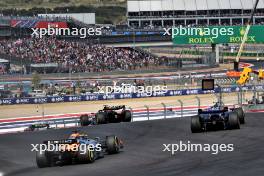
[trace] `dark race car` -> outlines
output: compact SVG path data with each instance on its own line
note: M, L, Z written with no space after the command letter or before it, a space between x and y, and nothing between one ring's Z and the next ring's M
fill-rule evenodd
M25 132L30 131L40 131L44 130L51 129L49 124L45 123L47 124L33 124L28 127L24 130Z
M131 110L127 109L125 105L119 106L109 106L105 105L103 109L98 111L95 115L82 115L80 118L80 120L81 126L85 126L95 124L118 123L123 122L131 122L132 117L132 113Z
M55 150L47 150L43 152L39 151L37 152L36 157L37 166L40 168L56 166L60 166L72 164L85 163L91 163L98 159L103 158L105 154L114 154L119 153L120 149L123 148L123 143L118 137L114 136L106 136L104 140L101 140L99 137L95 138L89 138L87 134L77 132L73 132L68 139L43 141L45 142L42 143L48 146L52 145L58 148Z
M225 129L223 130L230 129L240 129L240 124L244 124L245 122L245 116L244 112L242 108L229 108L225 106L221 103L217 102L215 105L209 108L204 110L200 109L198 111L198 115L192 117L191 120L191 131L194 133L198 133L203 131L207 131L211 129Z
M96 125L97 124L95 114L84 114L80 116L80 125L83 126Z

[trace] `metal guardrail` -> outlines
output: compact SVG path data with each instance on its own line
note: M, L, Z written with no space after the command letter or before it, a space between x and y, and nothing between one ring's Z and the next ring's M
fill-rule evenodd
M153 106L146 105L141 109L134 109L130 108L132 115L132 122L138 121L153 120L159 119L178 118L195 115L197 114L197 109L202 109L209 106L208 104L205 106L201 106L202 102L202 98L197 95L192 100L192 104L185 102L180 99L174 101L174 105L163 102L161 104ZM27 118L27 121L22 121L17 118L17 120L12 120L12 122L7 120L5 123L3 119L0 120L0 134L4 131L8 131L18 129L21 131L27 127L32 124L41 123L49 123L52 128L58 128L75 127L80 125L79 116L83 113L77 114L73 114L57 115L50 117L44 112L45 108L43 106L41 115L43 116L31 118L33 119ZM238 97L234 96L232 102L228 100L223 100L225 104L236 105L242 106L244 110L254 112L254 110L258 111L264 109L264 103L260 104L259 102L245 105L243 104L247 103L244 93L247 91L252 91L253 96L256 96L255 100L260 98L260 92L263 92L263 86L261 86L259 90L257 86L253 89L249 89L246 87L238 87L235 91ZM224 90L228 88L222 88L222 92L223 91L228 93L231 90ZM216 92L214 98L213 99L219 99ZM203 101L203 105L205 104Z
M163 103L162 102L163 109L161 108L157 110L153 109L152 110L149 106L145 105L145 111L139 112L133 112L132 110L133 115L131 120L132 122L141 121L145 121L161 119L178 118L180 118L192 116L197 114L198 106L194 108L188 109L187 109L183 107L183 103L180 99L179 102L181 105L181 107L171 107L167 106ZM46 120L45 122L49 123L52 127L58 128L62 126L64 128L71 124L70 126L72 127L76 127L80 126L80 122L79 118L73 118L58 120ZM254 110L259 110L264 109L264 104L260 104L256 105L243 105L243 109L246 111L250 111L254 112ZM202 106L201 109L207 108L207 106ZM1 125L0 128L1 130Z
M164 108L159 108L153 109L146 105L145 106L146 109L143 109L139 111L132 110L132 122L141 121L172 118L179 118L188 116L195 115L197 111L197 108L187 109L183 107L171 107L167 106L163 103ZM22 121L8 122L0 123L0 133L4 131L8 131L14 129L18 129L18 131L22 131L30 125L35 124L39 124L43 123L44 124L49 123L50 127L55 129L60 128L75 127L79 127L80 125L80 121L79 116L81 115L73 114L72 117L66 117L68 118L59 119L62 117L51 119L45 119L45 115L44 117L40 117L39 120L32 120Z
M196 102L194 106L190 106L188 107L184 106L184 102L181 100L177 100L174 102L179 104L179 106L172 106L165 104L163 101L158 108L151 107L146 104L143 109L134 109L130 108L132 115L132 122L140 121L153 120L162 119L177 118L181 118L189 116L196 115L197 114L197 110L201 108L201 109L205 108L209 106L201 106L201 101L200 97L196 96L195 98ZM79 116L84 113L68 115L62 116L64 115L59 115L51 119L43 115L46 113L42 112L43 117L39 117L36 121L34 117L34 119L25 121L19 121L19 120L11 122L0 122L0 134L4 132L16 131L23 131L27 127L32 124L46 123L50 124L50 127L56 129L60 128L75 127L80 127L80 123ZM240 104L246 112L247 111L254 112L255 109L256 111L264 109L264 104L256 104L244 105ZM238 92L238 104L244 101L239 100L242 97ZM229 105L232 106L234 105Z

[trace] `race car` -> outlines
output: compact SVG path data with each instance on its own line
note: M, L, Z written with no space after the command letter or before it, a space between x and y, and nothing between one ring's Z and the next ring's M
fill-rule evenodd
M230 129L240 129L240 124L244 124L245 122L245 114L242 108L229 108L222 103L218 102L213 106L209 108L204 110L200 109L198 111L198 115L192 117L191 120L191 129L192 133L198 133L203 131L207 131L210 129L225 129L223 130Z
M47 123L43 124L32 124L25 129L24 130L25 132L32 131L30 132L35 131L40 131L50 129L50 125Z
M99 137L93 138L89 138L87 134L74 131L68 139L43 141L43 145L44 144L51 147L52 144L54 150L37 151L36 158L37 167L42 168L47 167L60 166L72 164L85 163L92 163L96 160L104 157L105 154L117 154L123 147L123 143L121 139L114 135L105 137L105 140L101 140Z
M105 105L103 109L104 110L99 110L96 114L96 120L97 124L114 123L127 122L131 122L132 115L131 111L127 109L125 105L119 106L109 106Z
M80 125L83 126L96 125L97 124L95 114L91 113L93 114L84 114L80 116Z
M105 105L103 109L98 111L95 115L82 115L80 118L80 122L81 126L87 126L91 124L99 124L114 123L127 122L131 122L132 115L131 111L127 109L125 105L119 106L109 106Z

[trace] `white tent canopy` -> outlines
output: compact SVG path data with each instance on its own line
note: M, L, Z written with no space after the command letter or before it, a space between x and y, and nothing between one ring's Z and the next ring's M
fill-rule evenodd
M162 3L162 9L170 11L168 10L170 10L174 8L173 1L174 0L164 0L160 3Z
M185 5L184 0L173 0L173 7L172 5L171 10L184 10L185 9Z
M197 10L196 1L197 0L187 0L183 1L185 2L185 10L188 11L196 11Z
M254 4L253 0L241 0L243 10L244 9L248 9L248 8L252 9L254 5Z
M227 9L231 9L231 7L230 0L218 0L219 4L219 9L223 10ZM249 0L245 0L247 1Z
M207 0L208 8L207 10L215 10L220 9L219 2L219 0Z
M127 6L128 12L150 11L181 11L179 10L188 11L205 10L232 9L246 9L250 10L253 7L255 0L128 0L127 2ZM264 8L264 0L260 0L258 7L259 8Z
M136 12L140 11L139 2L140 1L127 1L127 10L130 12Z
M139 7L140 11L151 11L151 1L139 1Z
M197 9L198 10L207 10L208 8L207 0L200 0L195 2L198 2L196 3Z

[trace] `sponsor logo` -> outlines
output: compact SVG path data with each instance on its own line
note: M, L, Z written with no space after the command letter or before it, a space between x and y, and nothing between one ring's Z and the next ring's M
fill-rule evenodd
M114 96L113 94L120 93L127 94L122 96L124 97L128 97L128 94L135 93L142 97L143 96L161 95L165 94L168 90L167 91L167 86L135 86L127 84L123 84L122 86L98 86L98 91L94 93L101 94L105 94L108 99L110 95L113 96Z
M101 36L102 34L102 28L62 28L57 26L59 25L53 25L49 24L47 28L31 28L32 31L31 36L41 38L43 38L43 36L78 36L81 38L86 38L89 36Z
M165 31L163 35L171 35L173 39L178 36L195 36L206 37L210 37L210 41L211 40L218 38L220 36L233 36L234 34L234 29L231 27L228 28L224 27L223 27L201 28L185 27L181 26L177 28L168 29L164 28ZM171 29L171 33L170 31Z
M90 144L76 144L78 143L70 144L64 144L52 143L49 141L48 140L47 144L31 144L32 149L30 150L33 152L40 152L41 154L47 151L50 152L63 152L67 151L74 152L80 151L81 154L84 154L87 150L91 151L95 151L99 152L102 151L102 147L101 144L97 143L96 145ZM66 140L65 142L67 142Z
M234 150L234 144L199 144L191 143L191 141L183 142L184 141L179 141L179 143L171 144L163 144L163 152L168 152L172 154L170 155L175 155L177 151L178 152L208 152L214 155L216 155L220 153L221 152L233 152Z
M170 28L164 28L163 36L171 36L174 43L177 44L196 44L217 43L241 43L246 33L247 28L243 26L220 26L200 27L190 27L178 26L180 27ZM251 32L247 35L246 42L252 43L261 42L262 42L263 39L261 35L261 30L264 30L263 29L257 26L251 26L250 31Z

